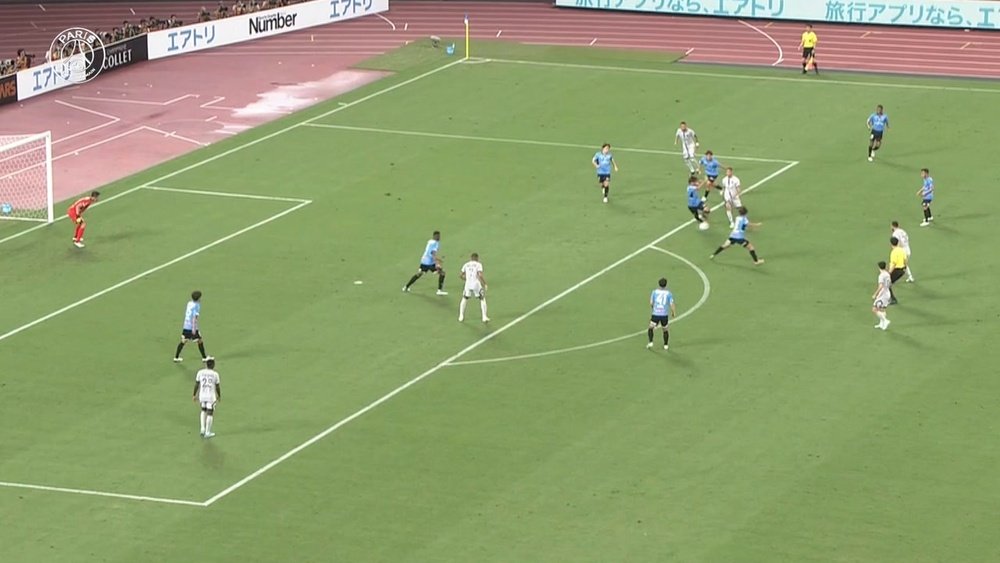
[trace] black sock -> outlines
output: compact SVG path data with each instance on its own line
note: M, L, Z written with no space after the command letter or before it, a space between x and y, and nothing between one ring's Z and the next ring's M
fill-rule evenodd
M411 277L411 278L407 283L405 287L408 288L412 286L420 277L419 275L415 275Z
M813 67L816 74L819 74L818 64L814 61L813 63Z
M207 357L207 356L203 342L198 341L198 347L200 352L203 359Z
M874 143L870 143L868 149L868 156L871 157L873 156L874 147Z
M665 328L664 329L663 334L663 338L664 344L665 346L669 344L669 330Z
M880 144L875 144L873 148L874 151L878 151L880 148Z
M439 277L438 284L438 290L443 290L444 283L445 279L445 277L442 273Z
M185 344L184 342L180 342L177 346L175 354L175 358L179 358Z
M806 73L807 71L807 62L803 62L802 65L803 73Z
M931 216L929 207L925 206L923 210L924 219L926 220Z
M649 328L647 332L648 336L648 340L650 344L653 342L654 334L654 330L653 328Z
M608 197L609 191L609 187L603 187L603 195L606 199Z
M723 251L725 249L721 246L716 249L716 250L713 254L713 255L717 255Z
M758 262L758 258L755 250L750 250L749 252L754 262Z

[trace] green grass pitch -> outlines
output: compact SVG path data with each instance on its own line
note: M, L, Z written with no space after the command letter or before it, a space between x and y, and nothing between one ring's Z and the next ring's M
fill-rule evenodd
M25 225L0 224L3 292L0 330L0 557L4 562L267 561L645 562L652 561L998 561L998 381L992 355L999 313L992 279L1000 264L992 239L995 132L985 120L1000 99L996 83L838 74L807 78L777 70L678 65L658 55L481 44L478 64L459 64L417 44L368 64L398 72L381 82L105 188L106 200L89 212L88 248L73 249L66 221L12 239ZM753 189L743 200L763 227L751 236L766 264L756 268L741 248L707 259L727 235L721 210L707 233L694 229L684 203L685 169L671 142L680 119ZM203 290L203 330L224 382L214 440L201 441L190 397L197 352L189 345L184 365L170 363L187 293ZM888 332L874 330L869 300L894 218L910 231L917 283L900 287ZM673 326L670 352L644 350L649 291L660 276L668 277L684 318ZM480 252L490 284L490 325L482 326L475 305L464 325L457 322L460 265L471 251ZM441 230L450 296L437 298L430 277L401 293L434 229ZM622 168L613 180L611 205L602 205L589 158L607 140ZM876 163L867 163L864 120L877 103L885 104L893 125ZM929 167L937 182L936 225L921 229L919 168Z

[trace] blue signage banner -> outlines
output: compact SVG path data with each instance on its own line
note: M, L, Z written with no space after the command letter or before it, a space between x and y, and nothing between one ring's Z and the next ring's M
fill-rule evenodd
M555 0L556 6L567 7L721 17L806 21L825 23L840 23L978 29L997 29L1000 24L1000 0L913 0L851 1L829 0Z

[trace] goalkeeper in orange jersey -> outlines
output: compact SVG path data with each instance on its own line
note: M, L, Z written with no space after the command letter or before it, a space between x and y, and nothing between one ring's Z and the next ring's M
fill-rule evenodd
M83 216L84 212L94 203L98 200L100 193L94 190L90 195L79 199L70 206L67 213L69 217L75 224L75 231L73 239L73 244L80 249L84 247L83 237L86 226Z

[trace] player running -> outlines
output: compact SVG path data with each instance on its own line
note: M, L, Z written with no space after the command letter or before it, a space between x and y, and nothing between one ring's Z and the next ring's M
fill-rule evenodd
M706 202L712 187L713 188L717 187L715 183L719 175L720 169L720 164L718 160L714 158L714 153L710 150L705 152L705 155L701 158L699 163L702 170L704 170L706 178L704 182L705 186L704 198Z
M707 224L707 216L708 212L704 201L699 193L699 185L698 178L692 174L689 179L689 183L687 186L687 204L689 210L699 224Z
M690 129L686 123L681 121L675 135L674 145L676 146L680 141L682 150L682 157L691 174L694 175L698 173L698 161L696 153L699 143L697 135L693 129Z
M434 231L431 238L427 243L417 271L406 284L402 289L403 292L410 292L411 286L427 272L436 272L439 277L436 295L441 296L448 295L443 289L445 277L445 273L439 253L440 241L440 231Z
M763 223L750 223L748 216L748 211L746 207L739 207L739 215L736 219L735 224L728 238L709 258L712 259L730 246L734 244L745 247L748 251L755 265L763 264L764 260L758 258L754 247L746 237L746 234L749 229L759 227Z
M931 204L934 198L934 181L927 168L921 169L922 184L921 188L916 193L921 197L924 220L920 224L921 227L929 226L934 219L931 209Z
M73 238L73 244L78 248L84 248L85 246L83 239L86 223L83 217L84 212L93 204L97 201L100 195L99 191L92 191L90 195L79 199L72 204L66 213L75 225L75 232Z
M181 353L186 343L190 341L197 341L198 348L204 362L214 359L206 354L205 348L199 325L202 291L193 291L190 300L186 306L182 330L181 339L177 346L173 360L175 362L182 362Z
M483 267L480 261L478 253L472 253L469 261L462 266L460 273L460 277L465 283L460 306L459 322L464 322L466 306L469 299L473 297L479 298L482 315L482 322L487 324L490 320L487 315L487 305L485 295L487 288L487 284L483 272Z
M887 265L885 261L880 261L878 264L879 271L877 285L876 289L872 297L873 301L872 312L877 316L879 323L873 326L882 330L886 330L891 322L887 317L886 310L890 303L891 299L891 283L890 274L887 270Z
M608 143L604 143L601 148L594 156L592 162L597 171L599 186L603 191L603 202L608 203L611 174L613 168L614 172L618 172L619 168L610 151L612 146Z
M658 287L653 290L650 297L651 316L647 332L648 338L647 349L653 349L654 330L659 327L663 333L664 350L669 350L669 318L676 315L676 308L674 298L672 292L666 288L668 283L667 278L661 278L658 282Z
M212 429L215 407L221 399L221 387L220 376L215 370L215 359L207 359L206 367L198 371L196 375L192 400L200 406L200 435L204 438L211 438L215 436Z
M891 221L891 237L897 239L899 244L899 247L903 249L906 257L906 273L907 277L906 282L911 283L915 281L910 266L911 249L910 249L908 233L900 227L898 221Z
M726 173L721 182L724 202L727 216L729 220L729 226L731 230L735 225L733 211L742 207L741 196L741 180L735 175L732 167L727 167Z
M889 118L884 112L883 105L877 105L875 112L870 115L867 121L867 126L870 133L868 152L868 161L872 162L874 159L875 152L879 150L881 146L885 130L889 128Z

